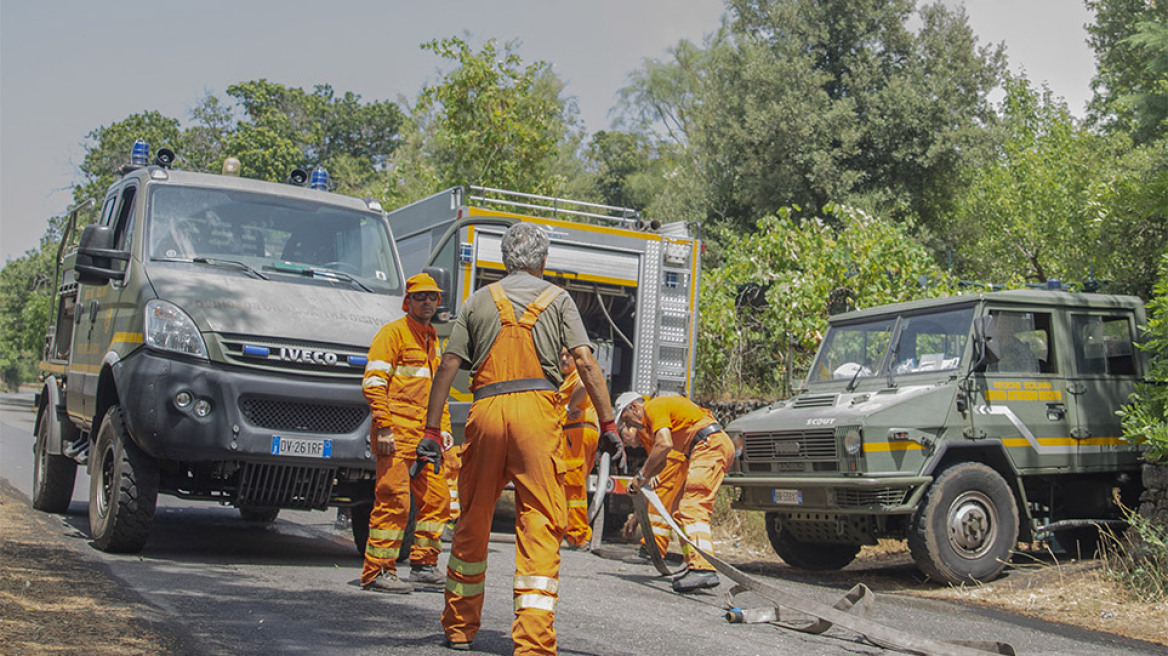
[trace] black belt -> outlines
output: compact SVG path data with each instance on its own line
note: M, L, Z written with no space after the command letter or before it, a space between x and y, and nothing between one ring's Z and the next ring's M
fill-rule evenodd
M572 423L564 424L563 429L566 430L580 428L590 427L598 431L600 430L598 424L591 422L576 422Z
M687 460L692 454L692 452L697 445L707 440L709 436L715 433L723 431L724 429L720 424L715 422L697 431L690 445L687 455Z
M474 390L472 400L476 401L493 396L528 391L558 391L558 387L545 378L526 378L499 382L482 386Z

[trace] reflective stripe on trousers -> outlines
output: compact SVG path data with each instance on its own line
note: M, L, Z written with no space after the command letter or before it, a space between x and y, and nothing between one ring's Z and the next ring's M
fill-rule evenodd
M695 447L691 455L683 493L675 515L679 524L691 539L703 549L714 553L709 524L717 491L734 456L734 447L725 432L717 432ZM683 552L688 567L692 570L709 571L715 569L695 550L684 544Z

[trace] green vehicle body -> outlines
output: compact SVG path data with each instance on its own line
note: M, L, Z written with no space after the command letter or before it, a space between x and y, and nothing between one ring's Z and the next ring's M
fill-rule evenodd
M1017 542L1054 537L1066 548L1089 548L1100 527L1115 524L1122 516L1116 498L1134 504L1139 488L1140 447L1123 441L1117 412L1147 372L1146 355L1134 344L1145 319L1142 301L1131 297L1020 289L891 305L833 316L802 393L737 419L727 429L742 447L741 457L724 484L738 488L736 508L765 511L771 544L791 565L828 570L847 565L860 547L884 538L908 538L915 561L930 578L956 584L999 575Z
M59 258L60 283L41 368L45 383L38 401L34 505L45 511L64 512L73 490L74 460L87 465L90 475L90 519L97 546L110 551L138 551L146 543L157 493L238 506L245 519L272 520L281 508L310 509L370 504L375 467L369 443L369 411L360 389L368 346L380 325L401 316L403 277L386 217L378 204L292 184L279 184L230 176L177 171L158 164L129 170L106 193L99 221L82 232L79 249Z

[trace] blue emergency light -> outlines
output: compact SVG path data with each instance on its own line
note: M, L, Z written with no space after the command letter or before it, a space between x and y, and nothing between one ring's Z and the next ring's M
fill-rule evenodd
M323 166L318 165L313 171L310 184L310 188L324 191L328 191L329 181L328 173Z
M149 157L149 146L143 139L138 139L133 143L130 159L130 164L134 166L147 166Z

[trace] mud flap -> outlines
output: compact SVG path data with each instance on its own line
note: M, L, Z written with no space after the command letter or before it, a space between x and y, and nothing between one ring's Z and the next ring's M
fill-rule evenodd
M834 626L850 630L862 636L872 644L887 649L925 656L983 656L990 654L1014 656L1016 652L1008 643L992 641L944 641L923 637L869 620L865 617L874 602L874 594L865 586L856 586L832 606L799 597L773 584L750 577L733 566L697 547L675 523L653 490L642 488L640 494L669 524L679 537L695 549L721 574L738 584L731 590L732 595L749 591L774 604L772 623L785 628L813 633L822 633ZM809 623L797 624L778 621L782 608L815 619ZM749 614L753 618L766 616L768 611L743 611L739 610L744 618Z

